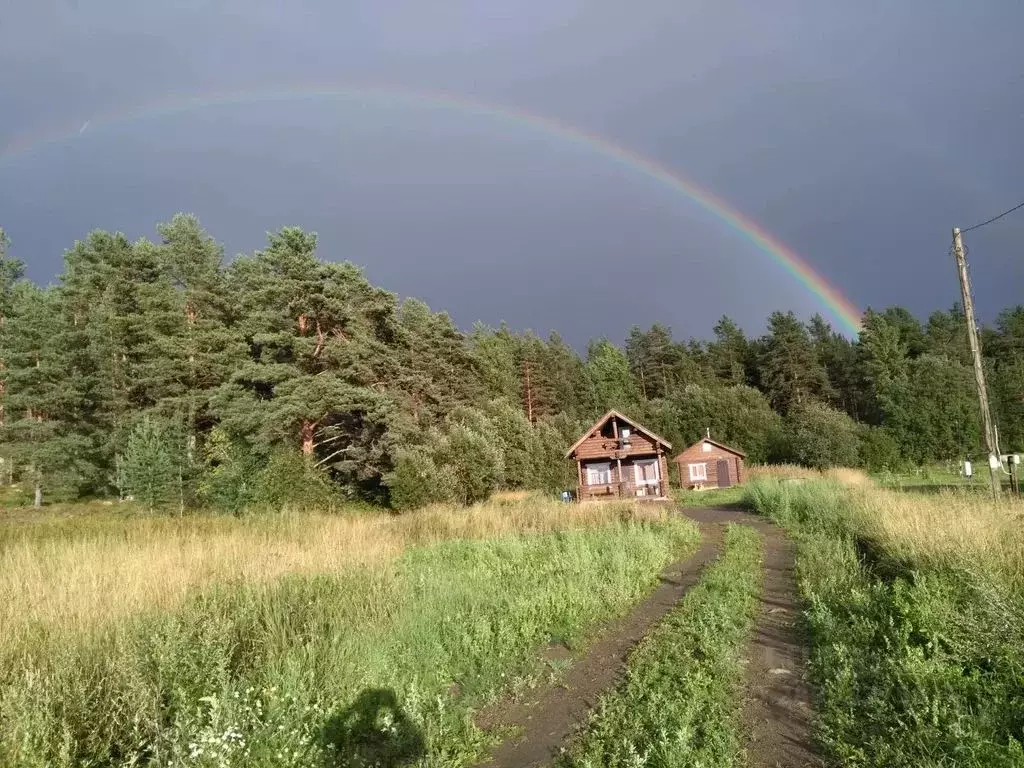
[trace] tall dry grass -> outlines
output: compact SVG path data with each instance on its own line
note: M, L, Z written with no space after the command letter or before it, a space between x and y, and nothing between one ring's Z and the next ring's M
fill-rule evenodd
M836 481L845 485L856 486L869 485L873 483L869 475L861 469L840 467L823 470L819 470L792 464L775 464L773 465L752 465L747 469L748 477L752 480L762 478L771 478L781 480L819 480L824 479Z
M1005 499L997 505L988 497L976 493L949 491L933 494L918 494L873 488L858 488L851 498L851 509L856 527L864 537L876 542L892 553L910 562L988 572L1018 587L1024 587L1024 503L1016 499Z
M858 536L906 562L931 566L956 568L994 575L999 580L1024 588L1024 501L1006 496L997 505L987 496L968 489L947 490L936 493L910 492L879 487L861 470L840 468L821 471L787 466L753 468L751 492L756 498L764 491L784 506L807 510L798 514L802 517L839 522Z
M454 538L477 539L523 532L541 533L592 527L623 519L647 519L664 515L665 511L633 504L570 505L537 497L486 503L466 509L436 506L408 516L296 514L249 518L185 517L100 517L48 519L37 527L22 521L0 533L0 650L39 630L72 634L140 612L171 609L192 593L214 583L265 583L289 574L305 575L338 573L357 567L384 567L413 545Z
M768 478L783 480L809 480L821 478L821 471L793 464L774 464L764 465L754 464L746 468L748 479L753 480Z

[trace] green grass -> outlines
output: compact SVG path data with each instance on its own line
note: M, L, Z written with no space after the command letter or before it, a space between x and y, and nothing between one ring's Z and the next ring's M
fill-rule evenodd
M1024 599L1019 584L1002 569L984 567L984 553L957 550L961 537L934 530L936 525L957 525L967 534L973 521L943 513L957 498L936 496L930 503L920 497L870 489L855 491L822 481L792 484L758 480L749 487L750 504L788 529L798 543L798 579L809 607L808 622L812 636L812 674L819 694L820 736L838 765L887 768L941 766L1024 766ZM979 527L986 525L985 511L974 505ZM963 514L971 514L972 506L962 503Z
M741 503L744 497L744 490L742 486L734 486L726 489L711 489L698 491L674 488L670 492L671 497L676 503L685 508L711 508L723 506L733 506Z
M661 523L621 522L599 528L552 534L512 535L477 541L452 541L410 548L396 560L377 567L354 567L340 574L286 576L267 583L215 583L170 610L134 614L57 643L41 628L36 643L0 660L0 766L315 766L393 764L404 758L417 765L460 766L470 764L486 746L486 737L471 723L471 710L496 696L532 682L549 672L538 665L538 651L550 641L584 644L599 623L623 613L651 588L665 563L696 548L697 529L682 520Z
M989 472L986 464L975 463L973 477L964 477L948 466L936 466L922 467L915 470L897 473L885 472L875 474L874 478L881 487L897 490L903 490L919 492L940 492L945 490L984 493L989 493ZM1004 476L1002 485L1009 490L1009 478Z
M729 526L723 554L688 595L639 646L630 658L625 686L602 699L584 735L560 764L566 768L623 768L697 766L740 766L743 761L738 723L739 695L744 669L742 654L753 625L761 579L761 546L758 534L746 526Z

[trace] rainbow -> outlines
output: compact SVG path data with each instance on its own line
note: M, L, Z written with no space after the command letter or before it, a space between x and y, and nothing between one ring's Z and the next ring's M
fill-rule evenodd
M755 222L709 191L700 187L677 172L633 150L554 118L532 113L521 109L487 103L458 94L392 85L359 84L323 87L292 87L282 90L243 91L192 97L172 97L118 114L91 118L78 126L46 134L35 134L14 139L0 150L0 169L4 160L48 145L76 139L91 127L136 121L211 107L304 99L344 99L391 98L404 102L451 109L464 113L497 119L580 145L633 171L663 184L709 212L769 256L815 296L842 328L856 336L861 328L861 311L803 258Z

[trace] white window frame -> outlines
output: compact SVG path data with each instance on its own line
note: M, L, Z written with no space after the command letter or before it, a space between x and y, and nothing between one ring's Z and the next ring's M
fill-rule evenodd
M587 486L603 485L607 485L611 484L611 462L596 462L585 465ZM602 476L607 476L606 480L601 479Z
M637 486L650 485L659 485L661 480L660 473L660 461L657 459L643 459L635 461L633 465L634 475L634 481ZM650 464L655 467L654 479L641 479L639 470L641 465L645 465Z
M705 441L702 445L702 452L709 453L713 451L713 446L709 442Z
M689 469L689 478L691 482L707 481L707 463L691 463L688 465Z

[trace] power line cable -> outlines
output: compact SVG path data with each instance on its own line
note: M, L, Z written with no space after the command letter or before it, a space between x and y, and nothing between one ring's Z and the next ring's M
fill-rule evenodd
M987 220L967 228L961 230L962 233L966 233L978 229L994 222L1024 207L1024 202L1022 202L1017 205Z

